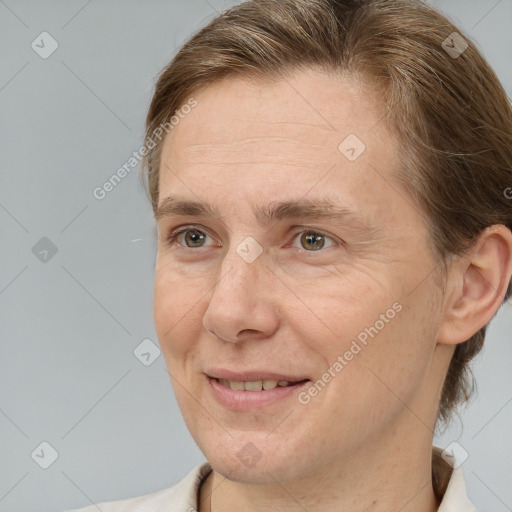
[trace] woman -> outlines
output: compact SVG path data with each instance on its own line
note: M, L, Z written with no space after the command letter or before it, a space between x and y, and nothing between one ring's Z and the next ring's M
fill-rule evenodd
M175 486L136 498L99 504L102 512L125 511L213 512L274 510L429 511L472 511L460 466L466 450L457 443L444 451L431 445L436 424L448 421L454 408L468 398L471 385L467 365L482 347L486 325L509 295L512 270L512 208L504 190L512 175L512 112L504 88L472 42L443 16L418 0L251 0L224 12L186 42L159 78L147 118L144 172L159 234L155 279L154 320L160 343L186 425L208 461L197 467Z

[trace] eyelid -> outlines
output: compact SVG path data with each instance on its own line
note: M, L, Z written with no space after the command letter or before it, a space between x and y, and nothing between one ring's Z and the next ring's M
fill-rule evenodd
M209 236L213 239L213 236L209 234L208 230L202 226L193 224L179 226L171 231L165 238L167 242L172 243L176 243L176 238L181 234L189 230L197 230L203 232ZM186 246L183 247L187 248Z
M319 234L332 241L334 246L338 246L344 244L343 240L326 233L322 230L308 226L295 226L292 233L292 242L294 241L296 236L299 234L307 232L311 232ZM203 232L213 239L214 237L210 235L207 229L202 226L194 224L187 225L179 226L172 230L166 238L169 243L176 243L176 238L181 234L189 230L197 230ZM317 251L309 251L303 250L308 253L313 253ZM322 250L317 252L323 252ZM189 248L184 246L182 247Z
M342 242L342 240L335 236L325 232L324 230L316 228L309 226L294 226L293 234L294 236L300 233L307 232L312 232L323 235L325 237L335 242L340 243Z

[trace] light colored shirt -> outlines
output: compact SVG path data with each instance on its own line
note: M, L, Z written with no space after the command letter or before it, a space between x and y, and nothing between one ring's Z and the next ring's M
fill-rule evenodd
M199 489L202 483L211 471L210 463L206 462L191 470L181 481L171 487L137 497L127 499L105 502L79 509L71 510L66 512L98 512L98 508L103 512L197 512ZM437 512L478 512L467 496L463 473L460 467L455 467L452 471L439 508ZM440 453L440 449L434 447L435 452Z

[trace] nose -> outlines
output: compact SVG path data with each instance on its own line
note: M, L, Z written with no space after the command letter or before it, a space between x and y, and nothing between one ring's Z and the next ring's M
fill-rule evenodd
M276 276L266 267L264 253L250 263L243 259L236 251L236 247L232 247L224 258L220 270L208 307L203 318L203 324L205 329L224 341L236 343L249 338L265 338L273 335L278 326L277 304L275 302L275 285L272 281Z

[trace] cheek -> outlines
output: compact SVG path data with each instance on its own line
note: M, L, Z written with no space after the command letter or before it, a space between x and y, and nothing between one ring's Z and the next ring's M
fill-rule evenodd
M393 410L398 413L403 408L403 404L412 404L424 385L428 380L435 343L435 316L424 301L407 300L400 304L401 309L388 322L376 320L363 330L366 345L359 343L361 350L353 359L358 362L350 367L345 377L351 374L353 383L358 383L359 398L365 405L364 409L373 410L373 414L384 418L389 416L389 412Z
M406 305L386 323L379 318L380 314L386 314L387 306L372 309L372 314L356 321L354 317L345 317L353 336L348 331L329 346L316 347L322 351L325 364L324 373L317 376L325 385L318 383L316 387L319 391L310 390L310 398L303 396L301 400L310 400L304 411L326 419L326 427L333 437L338 438L341 431L350 438L365 438L386 425L390 425L404 410L405 405L414 403L428 377L432 349L428 339L432 334L425 325L421 328L417 323L417 314Z
M409 296L395 286L376 286L361 279L356 290L347 286L343 290L333 289L321 295L321 300L315 301L314 311L322 323L311 315L304 316L299 322L304 339L315 353L320 354L325 367L319 371L330 369L336 376L333 389L339 386L345 389L355 387L351 390L371 401L371 396L386 395L386 383L399 394L407 394L408 390L425 378L435 345L435 333L437 318L432 301L426 300L433 290L423 289L418 293ZM313 329L321 324L325 325L319 332ZM333 368L340 356L343 360Z
M183 357L186 352L192 348L195 340L197 340L203 327L203 303L199 298L205 294L202 283L190 282L180 277L179 274L161 270L157 268L155 275L153 306L153 313L155 329L166 360L169 357L174 358Z
M350 348L352 341L360 338L363 342L370 337L368 330L375 332L374 326L377 321L378 332L388 326L379 318L384 315L389 324L397 313L393 308L394 299L392 290L378 285L366 276L360 274L355 284L347 280L337 280L331 283L326 282L321 294L312 290L308 300L311 305L309 311L302 306L303 314L301 325L311 334L307 337L317 346L319 351L329 356L331 360L336 358ZM314 326L322 326L322 335L315 335Z

